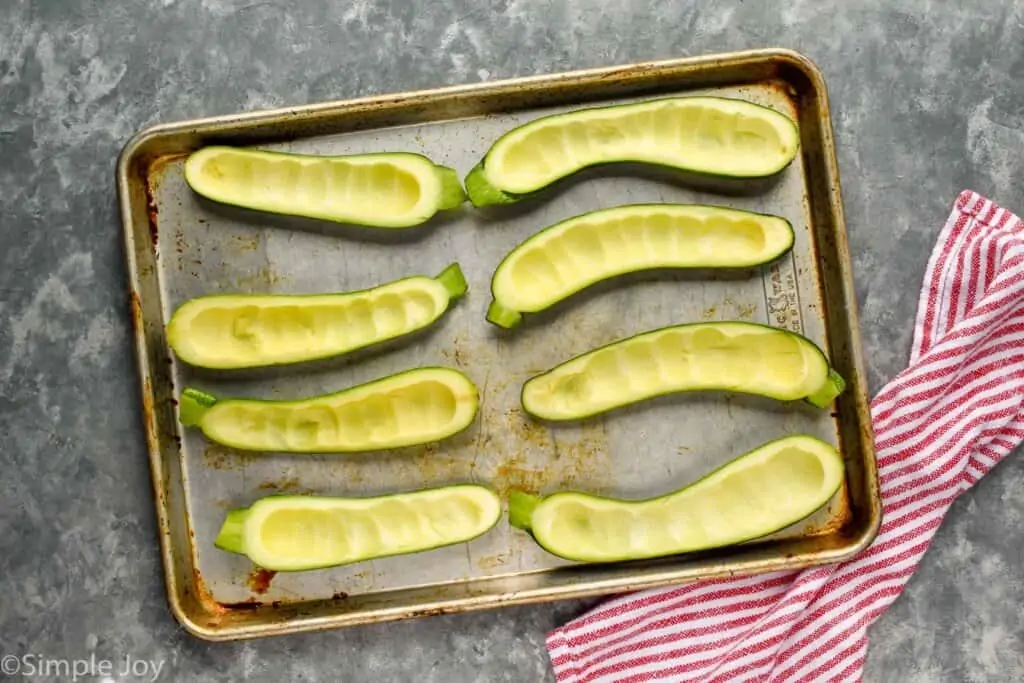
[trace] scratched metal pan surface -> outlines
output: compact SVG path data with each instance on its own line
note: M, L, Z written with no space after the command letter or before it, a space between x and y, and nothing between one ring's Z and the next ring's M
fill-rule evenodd
M575 72L171 124L143 131L124 147L117 169L147 438L169 603L176 617L199 638L226 640L653 587L710 576L810 566L847 558L872 541L880 520L873 445L825 84L813 64L790 50L765 50ZM239 211L198 199L183 182L183 156L205 144L223 143L318 154L403 150L418 152L466 174L502 132L538 116L590 105L704 93L740 98L776 108L799 121L802 154L774 183L759 187L696 187L628 168L585 174L514 210L485 213L466 206L421 228L389 233ZM812 433L838 445L847 464L847 481L832 502L811 518L759 542L654 561L590 567L556 559L503 520L491 532L467 544L331 569L278 575L257 569L246 558L216 550L212 541L228 509L277 492L364 496L471 481L492 485L504 496L513 486L544 493L569 488L632 498L655 496L679 488L763 442L794 432ZM722 394L659 399L574 426L545 427L524 416L517 395L526 378L583 351L655 327L686 322L738 319L767 323L803 333L823 347L850 385L833 413ZM793 252L766 267L726 275L661 273L597 288L510 333L500 333L484 320L491 274L503 255L528 236L557 221L603 207L643 201L701 202L779 214L797 229ZM174 307L193 296L218 293L311 293L360 289L412 274L435 274L456 259L466 272L470 293L425 334L338 361L260 372L208 373L180 364L169 351L163 327ZM471 430L441 443L386 452L346 455L247 454L214 444L177 423L176 397L186 384L223 395L288 398L319 394L427 363L452 366L467 372L481 390L481 411Z

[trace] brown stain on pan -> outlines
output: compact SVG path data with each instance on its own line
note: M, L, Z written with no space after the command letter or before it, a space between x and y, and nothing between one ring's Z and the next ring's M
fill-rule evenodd
M247 456L242 453L228 449L218 444L211 444L204 449L203 454L203 461L206 466L210 468L222 471L226 471L242 467L246 464Z
M145 195L148 226L148 230L151 240L151 246L155 250L158 243L158 215L159 211L155 196L155 189L152 178L153 178L152 171L157 162L153 162L148 166L139 166L138 171Z
M804 539L844 534L853 520L853 515L848 487L845 479L839 490L828 502L825 506L815 511L811 517L801 520L786 528L764 537L772 540L793 539ZM765 539L756 539L751 543L758 543Z
M158 228L159 216L159 210L151 189L150 185L146 184L146 193L148 224L151 240L154 250L157 246L159 232Z
M511 559L511 555L507 554L499 554L497 555L492 555L481 558L476 561L476 565L483 570L489 570L504 566Z
M156 451L159 447L159 438L156 421L155 408L152 382L149 377L145 377L143 381L142 402L144 425L148 447L152 451Z
M559 442L554 471L562 487L571 488L585 488L595 493L601 493L613 484L608 478L613 470L610 458L607 436L603 420L598 419L584 424L580 439L563 443Z
M143 317L141 300L139 294L133 288L130 292L130 296L131 314L134 327L140 335L143 331L144 320Z
M145 193L148 222L148 228L153 248L157 248L158 240L159 207L156 198L160 184L167 166L170 162L187 156L183 154L162 156L158 157L146 165L139 167L139 173Z
M246 580L246 584L253 593L260 594L264 594L268 591L277 572L261 568L255 568L248 576Z
M223 623L225 617L234 612L243 612L252 611L271 604L259 600L253 597L242 601L221 603L216 600L206 585L201 574L197 568L192 570L192 590L199 605L209 616L209 623L213 626ZM262 572L266 572L265 582L268 589L271 580L276 573L267 570L257 569L250 575L250 579ZM257 590L263 585L258 581L263 581L263 577L257 577L256 582L256 587L250 586L257 593L264 593L267 589ZM280 607L280 601L275 601L274 607Z
M524 462L521 455L516 455L499 465L492 484L502 498L507 497L512 490L520 490L535 494L540 493L548 479L544 470L533 469L522 466Z
M473 364L473 351L479 350L475 348L471 352L464 340L457 336L451 340L451 350L443 349L441 351L442 356L447 360L453 362L459 369L465 369Z
M179 153L177 154L167 154L156 157L144 168L143 172L144 178L154 191L159 188L160 184L163 180L163 176L170 164L179 160L186 159L190 153Z
M799 536L804 537L809 537L829 535L841 532L852 519L852 512L849 493L845 479L839 491L828 504L827 510L828 514L828 519L819 525L811 526L801 530Z
M731 319L750 320L754 319L758 311L758 305L755 303L741 303L735 302L732 298L727 296L721 301L712 305L704 310L701 315L701 320L708 321L716 319L727 320Z
M297 476L291 476L283 479L268 479L255 486L259 490L263 490L275 494L292 494L298 496L303 496L316 493L314 489L302 485Z
M259 484L257 488L262 491L284 492L295 493L311 493L312 490L301 486L299 478L294 476L281 479L274 479L265 481Z
M513 434L519 441L543 447L551 446L552 437L548 427L534 420L518 408L507 409L505 413L506 426L509 432Z
M189 250L189 246L185 239L184 233L179 228L174 234L175 249L178 254L183 254ZM179 260L179 270L182 268Z
M468 464L464 458L458 458L448 455L438 453L439 444L428 444L423 447L421 454L415 455L416 470L423 482L437 482L444 481L459 474L462 467L468 467Z
M251 289L257 289L282 282L286 279L268 266L258 269L246 275L236 278L233 283L234 287L244 290Z
M744 320L750 320L755 317L757 310L756 304L742 304L737 307L737 317Z
M800 94L788 80L781 78L777 78L760 82L758 85L760 90L765 90L770 91L779 96L784 101L772 103L784 114L796 122L799 122L799 114L798 101Z
M609 458L607 438L603 421L598 418L581 424L577 437L570 439L558 435L557 427L549 427L516 409L509 409L505 414L507 429L520 449L499 464L490 483L504 498L513 489L534 493L549 493L566 488L583 487L596 493L612 483L606 480L612 470ZM526 447L531 451L540 450L545 452L543 467L536 467L537 456L526 451Z
M261 490L280 491L298 487L298 480L294 477L283 479L284 480L270 480L260 483L257 488Z
M258 233L255 235L233 235L231 238L231 246L238 251L242 252L253 251L257 250L259 248L261 239Z
M216 601L212 594L206 585L201 573L196 569L192 569L192 585L196 600L207 613L217 616L227 613L227 607Z
M531 465L531 451L538 451L554 452L554 444L551 434L543 425L534 421L518 409L507 409L504 414L504 432L512 437L511 443L517 445L517 450L499 464L491 483L502 497L506 497L511 489L518 489L537 494L548 480L548 473L546 469L538 469Z

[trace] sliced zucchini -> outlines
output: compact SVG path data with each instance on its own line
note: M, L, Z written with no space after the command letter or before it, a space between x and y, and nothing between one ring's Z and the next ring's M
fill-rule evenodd
M464 484L368 498L352 498L288 495L265 497L246 508L230 509L215 541L215 546L226 551L245 555L261 568L277 571L301 571L336 566L395 555L420 552L471 540L490 530L501 517L501 501L494 491L479 485Z
M514 327L522 320L522 314L541 311L599 281L630 272L659 268L734 268L749 267L770 262L790 249L794 240L793 228L789 222L779 217L713 206L674 204L635 204L595 211L560 222L530 237L508 254L495 271L491 285L493 301L488 310L487 320L501 327Z
M310 295L214 295L198 297L182 304L172 315L167 328L168 343L178 357L191 365L215 369L235 369L287 364L336 356L418 331L437 321L451 304L467 292L467 283L457 262L447 268L435 278L416 276L401 279L372 288L352 292Z
M584 109L539 118L508 131L496 141L465 180L469 200L476 206L513 203L587 167L618 162L646 163L704 175L735 178L764 178L780 172L794 159L800 143L797 125L788 117L766 107L736 99L694 96L649 100L636 103Z
M458 207L467 198L454 169L434 164L429 158L418 154L399 152L327 156L295 154L224 146L209 146L192 153L185 164L185 180L195 192L213 201L259 211L383 228L403 228L422 224L442 210Z
M838 451L828 443L807 435L797 435L770 442L743 455L695 483L667 495L640 501L627 501L570 491L539 497L515 490L510 497L510 524L526 531L547 551L562 558L583 562L613 562L666 556L741 543L774 533L807 517L826 504L839 489L844 478L844 463Z
M786 330L749 322L711 322L686 324L662 328L624 339L580 355L528 380L522 388L521 401L525 411L539 418L556 421L581 419L659 395L700 390L719 390L760 395L783 401L803 399L818 407L827 407L845 388L845 381L830 365L823 352L808 339Z
M197 426L212 441L241 450L322 453L358 452L388 449L437 441L456 434L470 425L476 416L479 400L477 388L467 376L453 369L438 367L426 367L395 374L334 393L300 400L278 401L247 399L220 399L192 388L182 390L179 407L180 421L187 426Z

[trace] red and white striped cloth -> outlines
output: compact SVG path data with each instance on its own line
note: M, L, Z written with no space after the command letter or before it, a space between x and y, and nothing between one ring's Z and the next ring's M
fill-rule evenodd
M962 192L929 260L920 300L909 367L882 389L872 402L884 516L879 536L863 553L847 563L804 570L705 581L615 598L549 634L547 643L558 682L585 681L815 682L860 680L867 647L866 629L900 595L952 503L1024 439L1024 221L974 192Z

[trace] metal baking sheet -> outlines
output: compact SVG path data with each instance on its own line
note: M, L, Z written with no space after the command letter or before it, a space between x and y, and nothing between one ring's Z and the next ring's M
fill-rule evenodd
M142 132L122 151L118 175L147 434L169 602L177 618L196 636L217 640L292 632L559 598L631 590L715 575L808 566L847 558L871 541L880 520L871 431L825 86L813 64L792 51L767 50L586 71L166 125ZM409 231L389 232L239 211L198 199L183 182L183 155L205 144L224 143L317 154L402 150L422 153L466 175L500 133L537 116L587 106L671 95L706 93L741 98L778 109L800 122L802 153L770 186L707 189L621 168L584 174L525 206L488 211L464 208ZM811 433L839 445L848 465L847 482L829 505L810 519L759 542L661 560L586 567L554 558L503 519L494 530L468 544L326 570L276 575L211 545L226 511L274 492L369 495L469 481L486 483L505 495L512 486L546 493L568 488L631 498L655 496L680 487L763 442L794 432ZM526 378L578 353L642 331L674 323L737 319L767 323L802 333L821 345L850 384L834 413L757 399L717 394L664 398L571 426L550 426L532 421L520 411L518 392ZM644 201L702 202L778 214L790 219L797 233L793 252L767 267L736 273L656 273L596 288L507 334L484 322L491 273L504 254L529 235L557 221L598 208ZM457 259L469 279L469 294L425 334L348 358L272 371L209 373L179 364L168 351L163 326L176 305L198 295L229 292L306 293L360 289L412 274L435 274ZM466 371L482 391L481 413L471 430L438 444L360 455L248 454L221 447L176 423L176 396L185 385L233 396L293 398L331 391L427 363L447 365Z

